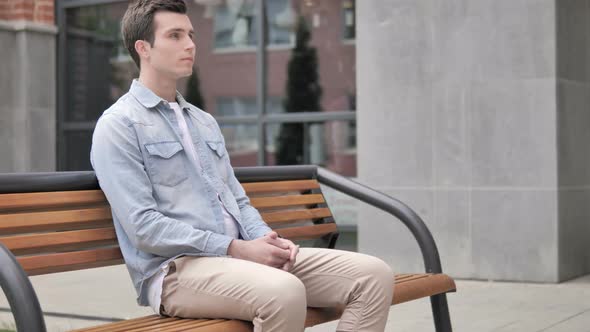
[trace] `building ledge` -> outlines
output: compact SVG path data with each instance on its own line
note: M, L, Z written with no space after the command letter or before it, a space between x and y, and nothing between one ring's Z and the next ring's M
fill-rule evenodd
M9 20L0 20L0 30L18 32L28 31L33 32L55 35L59 32L57 26L23 20L7 21Z

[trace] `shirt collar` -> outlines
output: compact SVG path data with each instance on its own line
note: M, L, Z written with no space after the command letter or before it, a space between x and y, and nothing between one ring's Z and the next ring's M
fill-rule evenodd
M190 110L190 105L177 90L176 92L176 99L181 109L186 110Z
M137 99L144 107L149 108L153 108L160 103L165 101L136 79L134 79L131 85L130 89L130 93L137 98ZM181 109L190 109L190 106L178 91L176 91L176 99Z

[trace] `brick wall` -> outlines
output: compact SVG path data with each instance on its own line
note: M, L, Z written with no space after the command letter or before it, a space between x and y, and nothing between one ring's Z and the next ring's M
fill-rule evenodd
M55 0L0 0L0 20L9 20L13 21L18 20L24 20L39 23L53 25L55 24L54 11L54 6Z

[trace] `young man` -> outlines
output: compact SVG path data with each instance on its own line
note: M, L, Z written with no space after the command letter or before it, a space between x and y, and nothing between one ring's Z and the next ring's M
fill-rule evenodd
M139 79L133 81L130 90L102 115L97 124L93 138L91 160L100 184L112 208L114 222L121 249L141 305L149 305L160 315L199 318L229 318L253 321L255 331L303 331L307 306L326 307L341 305L346 307L337 331L383 331L392 297L393 274L389 266L379 259L366 255L329 249L299 248L290 241L279 237L264 222L252 206L234 175L219 127L212 116L187 103L176 90L177 80L192 73L195 54L194 33L183 0L140 0L130 4L122 21L123 41L140 70Z

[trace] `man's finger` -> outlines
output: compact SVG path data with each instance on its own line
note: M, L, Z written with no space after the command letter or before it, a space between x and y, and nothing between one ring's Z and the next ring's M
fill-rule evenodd
M299 245L293 245L293 249L292 247L291 250L290 261L292 261L294 265L294 263L297 255L299 251Z
M282 249L278 247L274 247L272 251L271 250L271 255L275 257L279 258L285 261L289 260L290 258L290 251L285 249Z
M290 260L286 262L282 268L284 271L289 272L291 271L295 263L295 262Z
M288 243L284 243L286 242L282 239L278 238L266 237L265 239L267 243L273 245L282 249L289 249Z
M282 239L283 242L287 245L290 252L290 260L294 260L299 250L299 246L294 244L292 241L286 239Z

